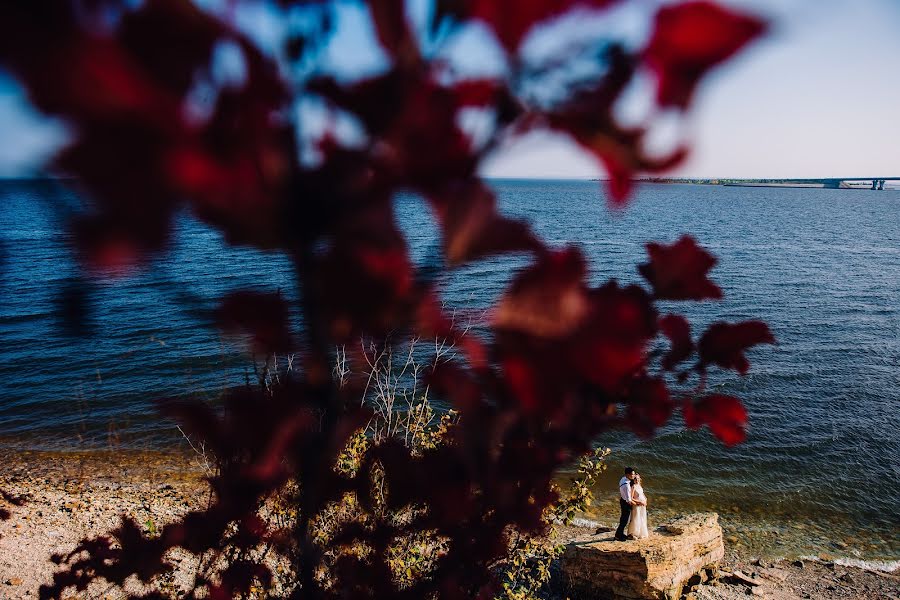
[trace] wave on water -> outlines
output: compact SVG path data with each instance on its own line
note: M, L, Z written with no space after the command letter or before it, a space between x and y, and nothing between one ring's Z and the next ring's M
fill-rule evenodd
M900 569L900 560L892 561L865 560L854 558L837 558L831 561L838 565L858 568L870 571L874 571L888 573L892 573ZM815 556L800 556L801 560L810 561L822 562L822 558Z

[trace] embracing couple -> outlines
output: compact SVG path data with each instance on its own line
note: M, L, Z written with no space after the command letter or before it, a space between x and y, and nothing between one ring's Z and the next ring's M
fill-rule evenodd
M641 477L632 467L627 467L619 483L621 516L614 538L619 541L624 541L628 539L641 539L649 537L646 511L647 499L641 484Z

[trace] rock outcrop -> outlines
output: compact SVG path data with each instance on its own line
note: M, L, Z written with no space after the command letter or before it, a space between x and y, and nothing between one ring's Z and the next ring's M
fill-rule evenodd
M681 597L684 586L703 582L710 574L715 572L724 555L723 537L717 513L699 513L679 517L651 532L650 538L620 542L614 540L612 533L597 534L586 540L572 542L567 546L561 562L561 570L566 584L575 598L606 599L655 599L676 600Z

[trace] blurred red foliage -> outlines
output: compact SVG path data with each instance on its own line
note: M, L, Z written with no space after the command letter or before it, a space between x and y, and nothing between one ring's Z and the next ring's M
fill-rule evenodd
M746 411L739 399L731 396L716 394L703 397L695 403L686 400L683 406L683 412L686 424L692 429L696 429L705 424L709 425L714 434L727 445L733 445L739 443L745 439L745 428L748 419Z
M662 106L671 105L683 108L689 104L695 87L704 74L712 67L731 57L747 43L760 35L765 29L765 25L757 19L729 11L711 2L698 1L679 4L661 9L656 17L654 34L644 54L644 59L657 76L658 82L657 100Z
M666 246L656 243L651 243L646 246L651 262L639 266L639 271L650 283L656 298L670 300L689 300L718 299L722 297L722 291L706 277L708 273L716 263L716 259L698 246L692 238L685 236L671 246Z
M683 147L662 158L648 155L642 146L648 126L621 127L613 107L642 69L656 75L658 108L686 109L701 76L765 31L764 22L703 1L679 2L658 10L646 48L628 48L597 31L594 78L566 85L551 103L530 101L521 86L541 70L565 73L569 55L553 56L537 71L519 51L531 31L573 9L603 11L627 0L435 0L431 28L415 29L401 0L364 2L389 65L383 72L352 81L310 66L334 29L334 6L325 0L262 1L269 13L304 28L286 33L282 51L262 50L228 20L240 5L260 3L231 0L225 15L212 14L185 0L32 0L0 3L0 63L24 85L34 106L73 125L74 141L56 158L53 169L76 176L91 204L74 226L86 264L103 270L138 263L167 245L174 212L185 206L236 243L283 251L293 260L298 275L303 331L293 332L283 299L239 290L224 299L216 320L224 329L246 333L263 352L298 350L302 356L302 374L269 395L246 390L228 394L224 417L200 404L164 404L223 461L213 504L148 538L128 519L110 536L85 541L41 595L54 598L99 578L118 584L133 574L145 582L166 570L166 552L177 545L197 554L227 544L247 550L266 540L289 556L297 578L289 597L488 598L497 587L490 566L505 550L510 527L529 533L542 528L541 511L554 497L549 485L557 470L588 450L597 434L611 427L627 427L647 437L667 421L679 402L688 427L706 426L727 445L743 440L747 416L738 399L702 391L709 366L748 371L745 349L774 340L763 323L713 324L695 346L687 319L675 314L659 318L656 302L721 298L721 290L707 277L716 260L687 236L670 246L648 243L649 262L638 267L651 286L589 285L586 260L577 248L550 249L525 224L499 214L493 193L477 176L479 164L505 138L544 126L569 135L608 168L612 205L625 203L634 174L672 168L686 155ZM453 338L460 334L442 310L435 275L417 272L393 214L393 196L399 189L419 192L430 206L444 238L441 270L503 252L527 253L533 262L516 276L492 313L488 333L459 342L464 354L434 371L430 389L464 414L449 443L418 456L386 443L372 455L382 465L391 505L427 507L402 528L384 523L342 534L376 549L367 559L342 559L334 584L324 587L314 574L323 556L312 541L312 519L330 502L353 490L368 504L370 468L346 478L332 468L339 452L368 416L355 386L338 387L331 372L335 344L394 331ZM383 557L392 540L410 530L434 530L450 542L432 574L410 587L396 588ZM496 76L466 76L440 50L440 44L476 21L493 33L506 64ZM304 489L297 524L287 537L277 535L255 516L259 503L290 481ZM272 580L266 565L236 560L213 581L198 581L214 599L234 597ZM304 141L297 103L311 98L360 130L351 144L331 125L319 139ZM224 43L239 54L243 70L237 80L216 81L215 55ZM475 138L461 125L461 114L472 109L487 115L491 131ZM697 348L698 361L675 374L678 384L693 376L700 382L690 391L672 391L669 373L689 359ZM662 334L672 343L657 365L654 345Z

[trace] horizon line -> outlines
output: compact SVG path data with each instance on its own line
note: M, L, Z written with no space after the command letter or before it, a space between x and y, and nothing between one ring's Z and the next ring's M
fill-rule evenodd
M900 175L894 176L854 176L844 177L840 176L798 177L773 177L701 176L642 175L631 180L635 182L652 182L658 180L690 182L700 180L704 181L721 180L752 181L808 181L831 180L887 180L900 181ZM491 180L542 180L610 182L611 178L592 175L577 176L565 175L500 175L496 176L480 175L480 179ZM33 174L25 174L21 175L0 175L0 181L29 181L44 180L53 181L78 180L80 177L68 175Z

